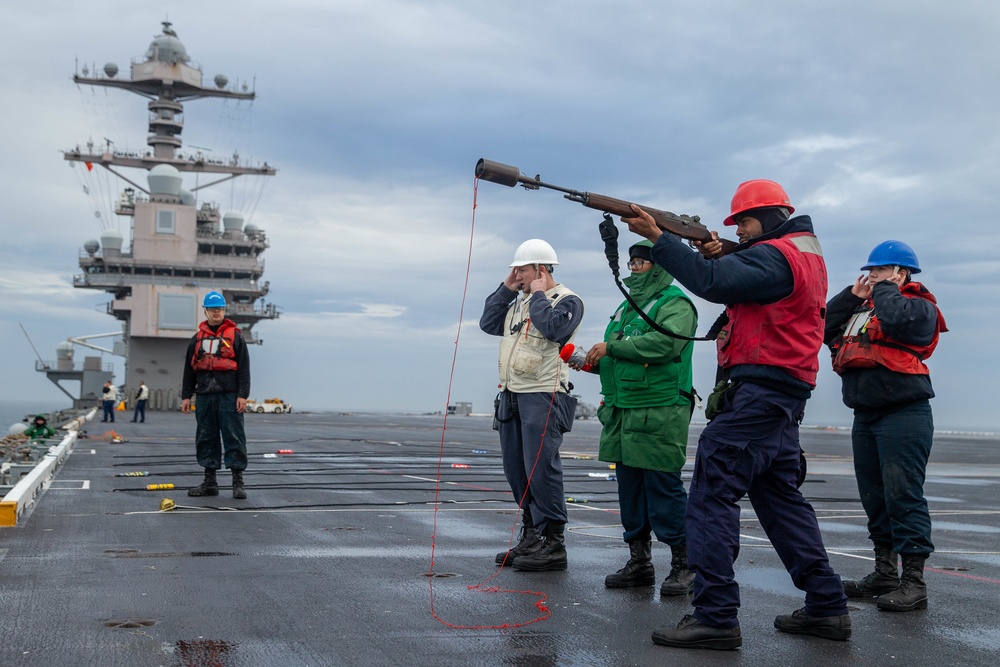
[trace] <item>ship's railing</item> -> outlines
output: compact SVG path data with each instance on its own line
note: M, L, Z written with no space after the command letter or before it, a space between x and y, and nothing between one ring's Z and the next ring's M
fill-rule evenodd
M55 371L58 372L81 372L85 370L99 370L103 372L113 372L114 368L113 363L101 363L98 369L89 367L85 368L85 362L77 362L67 359L54 361L44 360L36 360L35 365L35 370L39 372Z
M131 65L137 65L144 64L148 62L160 62L153 59L148 51L141 56L133 56L131 59ZM203 73L202 65L198 62L188 58L188 60L182 63L186 66ZM95 74L97 73L95 68Z
M243 231L238 239L234 239L226 236L227 232L208 229L206 224L201 224L196 231L197 238L211 238L230 241L235 240L240 240L254 243L263 244L266 248L268 246L265 232L261 230L250 233Z
M251 315L268 319L273 319L278 317L279 313L277 306L271 303L259 304L251 304L231 303L227 305L227 315Z
M266 260L259 255L255 255L248 252L241 254L218 254L198 252L198 264L194 266L190 265L180 265L173 263L144 260L137 260L132 252L124 252L111 256L105 256L100 250L92 255L84 249L79 249L78 254L78 262L82 269L89 265L99 269L103 266L111 266L130 267L133 271L137 268L165 271L190 270L199 270L205 268L229 268L224 265L228 262L238 261L242 263L231 267L235 270L250 270L255 269L264 270ZM265 242L250 240L253 245L268 247ZM213 259L218 258L218 264L209 266L204 263ZM104 270L93 272L115 275L119 273ZM216 238L225 240L221 236Z
M148 284L165 285L187 287L196 287L201 281L215 289L227 289L235 291L259 291L258 281L248 279L228 279L199 277L129 274L86 273L73 275L73 287L105 289L132 286L130 285Z

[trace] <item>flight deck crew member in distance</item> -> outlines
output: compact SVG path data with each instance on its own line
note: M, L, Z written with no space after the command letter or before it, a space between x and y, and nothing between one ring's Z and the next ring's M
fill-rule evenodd
M139 386L136 391L135 396L136 403L132 423L136 422L141 419L141 423L144 423L146 408L149 396L149 388L143 381L139 381Z

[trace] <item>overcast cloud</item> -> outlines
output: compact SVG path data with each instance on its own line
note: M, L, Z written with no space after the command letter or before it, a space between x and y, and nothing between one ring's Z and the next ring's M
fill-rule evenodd
M756 177L782 182L798 211L812 216L825 251L833 293L854 281L874 244L895 237L913 245L950 327L930 365L938 396L933 403L939 428L1000 431L992 390L998 310L990 298L1000 285L996 223L988 217L997 208L1000 4L975 1L785 1L739 2L391 0L174 1L157 10L118 0L41 1L0 5L4 141L0 309L4 397L36 399L47 408L66 400L33 366L34 354L17 325L22 322L46 360L65 337L116 330L117 321L105 314L106 294L71 287L83 241L100 236L103 221L127 233L127 223L105 212L124 184L94 180L87 196L85 175L68 168L59 151L109 138L121 150L145 150L146 101L123 91L75 87L73 70L115 62L123 72L169 21L208 80L218 73L257 88L253 105L207 100L186 103L184 141L226 159L233 153L278 167L276 178L204 191L225 210L242 210L269 235L265 277L283 316L254 328L265 345L252 348L254 397L280 396L305 409L435 411L445 406L459 320L463 316L451 399L472 401L477 412L488 411L496 389L496 340L477 330L483 300L504 277L514 248L528 237L546 238L560 254L556 277L583 297L587 311L577 341L588 346L598 341L619 299L595 228L601 216L557 195L480 183L473 236L473 167L480 156L515 165L550 182L701 216L709 227L735 238L721 223L737 183ZM807 410L808 423L845 424L851 420L824 352L819 386ZM706 395L715 376L714 348L702 342L696 350L696 386ZM578 392L590 404L600 401L597 378L576 376ZM721 309L698 300L703 334ZM623 228L622 246L637 239ZM468 294L461 314L467 263Z

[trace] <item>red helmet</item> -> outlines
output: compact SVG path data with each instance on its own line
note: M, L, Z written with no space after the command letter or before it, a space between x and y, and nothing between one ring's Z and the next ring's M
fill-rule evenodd
M782 186L773 181L762 179L757 179L740 183L732 199L731 206L731 215L724 220L724 225L733 226L737 224L733 217L751 209L767 207L782 207L788 209L789 214L795 210L790 204L788 197Z

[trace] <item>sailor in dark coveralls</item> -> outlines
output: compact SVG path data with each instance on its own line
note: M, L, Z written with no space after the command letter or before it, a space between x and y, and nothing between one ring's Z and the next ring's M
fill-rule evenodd
M693 611L677 624L654 631L653 642L669 646L734 650L742 643L737 612L741 602L732 567L740 549L740 499L748 495L758 519L797 588L806 592L805 606L791 614L777 616L773 624L780 631L844 640L852 633L842 582L831 568L813 509L801 494L800 449L798 429L818 372L818 351L822 347L827 276L822 253L809 216L788 217L794 210L779 183L756 179L739 185L725 224L736 225L740 243L736 252L714 259L705 258L719 248L704 246L701 254L692 251L678 238L661 232L649 215L633 205L636 217L623 219L632 231L654 242L652 258L694 294L713 303L726 304L727 321L717 339L719 365L732 386L717 388L721 410L704 429L699 441L686 515L689 567L695 571Z
M197 394L196 415L197 424L196 445L198 463L206 470L203 484L189 490L188 496L217 496L219 491L216 473L224 463L232 472L232 492L235 499L246 499L243 475L247 462L246 439L244 429L244 415L250 388L250 374L249 355L246 343L235 323L225 317L226 301L220 292L208 292L203 302L206 318L199 326L187 349L182 386L182 412L187 413L191 410L191 396Z

